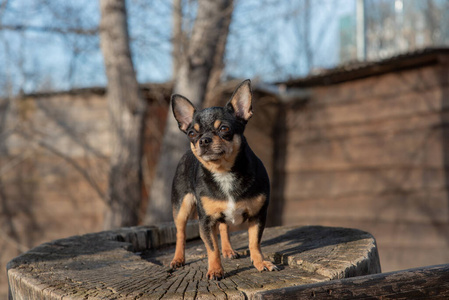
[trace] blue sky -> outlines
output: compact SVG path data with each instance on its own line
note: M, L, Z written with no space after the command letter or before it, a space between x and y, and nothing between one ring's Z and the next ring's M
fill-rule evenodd
M297 26L302 26L301 19L304 1L250 0L236 0L235 9L227 49L227 75L232 77L257 78L266 81L278 81L293 77L304 76L307 72L305 59L301 49L303 41L298 37ZM14 82L15 86L24 88L26 92L50 88L61 90L75 87L102 86L106 84L103 63L97 37L76 39L73 35L64 36L33 31L20 32L0 31L0 63L4 66L3 77L7 76ZM171 1L160 0L146 1L128 0L129 23L134 63L140 82L163 82L171 79L171 46L170 41L171 25ZM315 68L331 67L338 63L338 21L341 16L353 12L355 7L355 0L312 0L312 20L310 24L311 47L313 48L313 63ZM35 0L10 0L1 20L3 24L20 24L36 26L58 26L64 22L63 18L54 24L50 21L56 13L47 7L39 6ZM96 26L99 21L98 1L86 0L77 0L74 10L82 12L80 19L70 18L67 26L75 26L81 24L87 26ZM77 46L76 58L72 60L73 54L73 45Z

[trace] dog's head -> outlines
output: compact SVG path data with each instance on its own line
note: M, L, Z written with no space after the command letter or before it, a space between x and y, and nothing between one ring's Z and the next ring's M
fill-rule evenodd
M233 166L242 142L244 129L247 122L252 116L252 97L250 84L250 80L245 80L237 87L228 103L223 107L213 107L204 109L198 111L188 99L180 95L172 95L172 107L175 118L181 131L187 134L190 141L192 151L199 161L208 169L213 172L218 172L229 171Z

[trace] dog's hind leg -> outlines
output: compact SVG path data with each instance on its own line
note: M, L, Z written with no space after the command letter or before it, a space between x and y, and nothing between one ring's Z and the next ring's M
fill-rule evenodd
M229 231L229 226L225 223L221 223L219 224L219 228L221 243L221 248L223 257L228 258L234 259L239 257L238 253L233 250L230 242Z
M215 221L211 224L208 220L200 222L200 235L206 247L208 258L208 266L207 279L221 280L224 276L224 271L221 262L220 256L220 252L218 246L218 236L217 238L218 230L218 225Z

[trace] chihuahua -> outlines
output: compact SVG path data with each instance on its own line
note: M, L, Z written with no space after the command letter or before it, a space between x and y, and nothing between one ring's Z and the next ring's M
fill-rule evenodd
M224 258L237 258L238 254L231 246L229 235L229 225L237 225L247 222L248 228L250 257L253 264L258 271L278 269L271 261L264 260L261 250L261 240L266 221L270 190L269 178L263 164L250 148L243 134L246 124L252 115L252 94L249 80L245 80L237 87L228 103L223 107L212 107L198 111L188 99L180 95L173 95L171 99L174 116L181 131L185 133L190 141L190 148L180 160L174 177L171 197L174 221L177 229L175 255L169 267L175 269L185 265L185 230L187 221L192 211L196 206L199 221L200 235L206 247L208 258L208 267L207 278L219 280L225 276L221 262L217 236L220 232L222 253Z

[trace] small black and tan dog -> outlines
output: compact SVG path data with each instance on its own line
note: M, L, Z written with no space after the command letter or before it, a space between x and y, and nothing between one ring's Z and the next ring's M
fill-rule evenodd
M229 225L248 222L249 247L251 260L258 271L268 270L272 271L278 269L275 265L263 258L260 246L263 231L265 226L270 189L268 176L263 164L250 148L243 134L247 121L252 117L252 97L250 80L246 80L237 87L230 100L224 107L212 107L198 111L188 99L179 95L172 95L172 109L181 131L187 134L190 141L191 150L187 151L179 162L173 182L172 195L173 216L177 230L176 252L170 266L175 269L185 264L185 230L187 219L196 205L199 221L200 235L206 246L208 257L208 278L220 280L224 275L217 239L218 232L220 232L222 253L225 258L237 258L238 254L232 249L229 236Z

